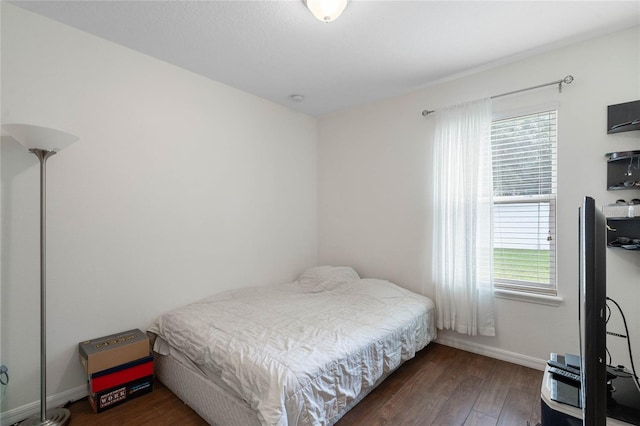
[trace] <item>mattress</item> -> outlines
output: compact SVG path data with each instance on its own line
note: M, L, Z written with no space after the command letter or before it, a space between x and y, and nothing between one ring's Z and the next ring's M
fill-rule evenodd
M431 300L384 280L360 279L351 268L318 267L305 272L295 282L236 290L218 294L160 316L149 330L160 336L153 350L182 359L182 363L241 399L256 412L259 422L264 425L332 425L352 404L369 391L383 378L435 338L434 305Z

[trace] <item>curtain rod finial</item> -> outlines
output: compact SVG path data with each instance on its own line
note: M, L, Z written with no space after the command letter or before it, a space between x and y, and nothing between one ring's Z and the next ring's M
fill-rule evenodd
M572 75L567 75L566 77L559 81L558 86L559 93L562 93L562 85L565 84L570 84L573 82L574 78Z

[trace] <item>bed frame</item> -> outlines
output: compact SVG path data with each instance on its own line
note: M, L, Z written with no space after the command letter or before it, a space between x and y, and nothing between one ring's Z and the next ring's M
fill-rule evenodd
M255 412L244 400L224 389L215 383L187 367L173 357L154 353L155 371L156 377L179 398L188 405L209 424L223 426L261 426L256 410ZM325 424L330 425L334 424L393 372L390 372L379 379L374 385L363 392L358 397L333 419Z

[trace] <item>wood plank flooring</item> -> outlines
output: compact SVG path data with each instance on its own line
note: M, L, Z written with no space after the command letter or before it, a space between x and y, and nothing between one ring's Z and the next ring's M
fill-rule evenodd
M349 412L338 422L337 426L415 425L472 426L534 426L540 422L540 390L543 372L432 343L400 368ZM153 392L99 414L94 414L86 400L78 401L70 405L71 415L70 426L155 425L203 426L207 423L160 383L156 382Z

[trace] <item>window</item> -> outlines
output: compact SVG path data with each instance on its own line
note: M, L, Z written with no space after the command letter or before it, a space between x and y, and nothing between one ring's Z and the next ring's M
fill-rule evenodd
M491 132L494 194L493 242L494 258L493 271L495 288L556 296L556 240L555 223L556 201L556 172L557 110L537 113L494 121Z

